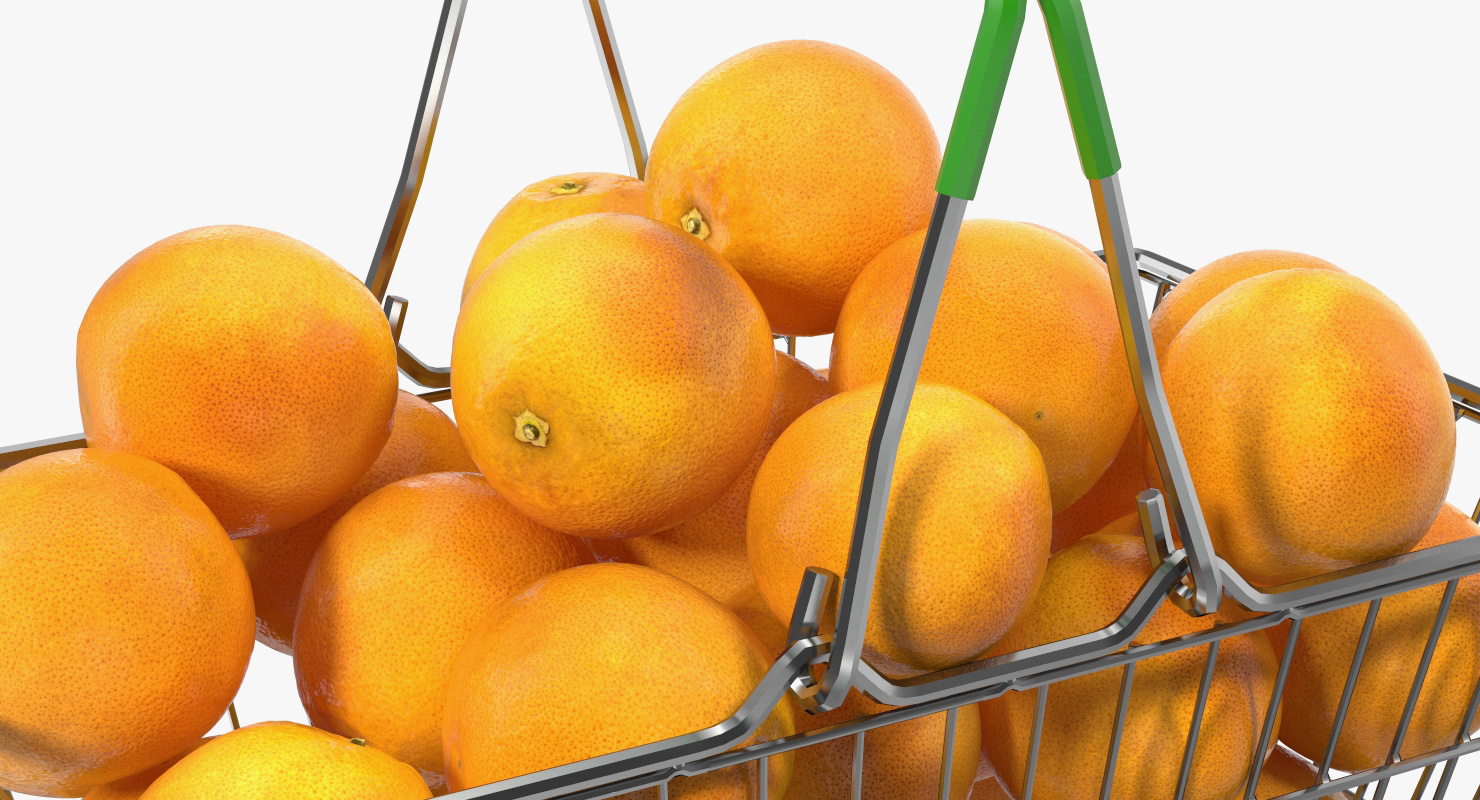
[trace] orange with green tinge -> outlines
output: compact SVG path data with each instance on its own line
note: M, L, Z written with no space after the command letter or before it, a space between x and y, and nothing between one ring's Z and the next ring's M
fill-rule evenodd
M926 227L936 195L933 187L940 167L940 146L926 113L903 83L879 64L852 50L819 41L781 41L755 47L731 57L702 76L677 101L654 138L646 180L650 216L684 228L724 256L745 278L758 297L775 332L792 336L832 333L847 289L869 260L900 237Z
M305 576L317 547L332 527L349 509L374 491L397 480L419 474L447 471L477 471L453 423L438 407L404 390L398 393L391 436L372 465L349 490L327 509L293 528L266 534L232 540L251 578L257 618L257 639L272 648L291 655L294 623Z
M519 592L536 579L585 562L575 540L540 526L517 511L476 473L442 472L406 478L379 489L356 505L335 524L317 551L304 583L296 624L294 664L300 697L314 726L347 736L364 738L392 756L415 767L433 789L445 789L441 732L446 682L454 657L476 625L503 599Z
M497 491L530 517L560 532L591 537L636 536L678 524L715 502L744 470L764 432L771 407L775 375L775 351L764 312L738 274L707 246L671 226L631 214L589 214L544 227L506 251L478 282L461 308L453 340L451 390L455 415L471 456Z
M610 563L579 566L542 579L505 601L481 622L458 656L447 689L444 741L449 789L465 789L697 731L718 724L739 710L771 665L758 639L733 613L690 584L644 566ZM754 796L759 773L756 761L670 782L669 796L678 800L743 800ZM789 735L795 731L791 701L783 699L745 745ZM788 752L769 757L769 791L771 797L785 797L794 755ZM622 797L657 798L657 789L645 789Z
M214 226L177 233L142 250L111 275L93 298L79 328L77 343L78 384L84 431L90 447L131 452L170 467L190 485L233 538L289 528L324 510L359 480L389 437L397 387L396 352L388 323L376 300L359 280L322 253L288 236L247 226Z
M627 539L588 540L600 558L651 566L695 585L737 613L757 633L774 658L787 646L787 626L773 616L752 576L746 549L746 517L755 477L772 444L797 417L827 397L827 381L797 359L778 351L776 355L776 384L772 409L765 433L744 472L714 505L674 527L649 535Z
M991 655L1005 654L1091 632L1114 622L1152 572L1142 537L1099 532L1086 537L1051 558L1040 589L1013 628L993 649ZM1116 800L1175 796L1184 748L1210 646L1201 645L1137 661L1110 796ZM1277 669L1277 656L1262 632L1222 640L1192 761L1186 798L1231 800L1245 783ZM1112 668L1053 683L1048 690L1032 796L1046 800L1079 800L1100 795L1124 668ZM1039 689L1010 692L980 703L983 749L1010 793L1021 793ZM1131 644L1150 643L1209 629L1216 623L1238 620L1224 611L1193 619L1165 600Z
M1055 512L1064 510L1088 491L1117 455L1137 409L1109 277L1104 264L1073 241L1036 225L998 220L969 220L962 224L920 371L920 381L943 383L974 393L1019 425L1039 448L1049 477ZM860 274L845 301L832 344L829 381L839 393L886 378L926 233L921 231L902 238L878 255Z
M1000 639L1031 598L1047 564L1050 539L1050 503L1047 477L1036 447L1014 423L975 396L951 387L921 382L912 397L894 468L863 652L871 665L890 676L912 675L969 661ZM788 620L806 569L814 566L845 575L869 437L882 392L881 383L830 397L802 415L774 443L755 480L747 518L748 555L759 588L777 620Z
M508 201L492 220L480 240L470 263L462 290L465 299L475 282L497 257L524 236L548 224L589 213L610 212L646 215L647 205L643 182L629 176L600 172L585 172L555 176L530 184Z
M163 466L131 454L77 448L35 457L0 472L0 607L0 648L5 660L0 703L0 786L28 794L77 797L95 786L130 776L175 756L205 735L225 712L242 681L253 646L253 610L248 577L220 524L181 478Z
M416 771L376 748L373 743L354 741L322 730L290 722L261 722L216 737L182 759L151 785L140 800L260 800L267 797L283 800L429 800L433 795Z

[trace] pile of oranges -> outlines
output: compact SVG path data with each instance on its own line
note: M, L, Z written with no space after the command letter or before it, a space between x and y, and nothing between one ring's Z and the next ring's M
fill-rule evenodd
M656 135L646 179L580 172L531 183L500 211L474 249L452 347L452 418L397 386L395 341L374 296L341 266L304 243L257 227L221 226L176 233L132 257L98 290L77 334L77 369L87 448L39 456L0 473L0 787L47 796L91 798L428 798L704 729L734 714L787 643L786 623L808 566L844 573L868 440L933 205L940 144L917 100L897 78L859 53L821 42L787 41L753 48L714 67L680 98ZM881 674L901 679L1093 631L1111 623L1150 574L1134 498L1161 481L1143 429L1106 265L1083 245L1039 225L981 218L963 224L898 450L863 655ZM1150 324L1168 399L1217 552L1251 581L1268 587L1477 534L1476 524L1445 502L1456 438L1446 380L1418 330L1397 306L1359 278L1310 255L1268 250L1231 255L1201 268L1158 305ZM1286 629L1228 638L1218 655L1186 797L1225 800L1243 792ZM1307 620L1292 663L1278 740L1261 758L1260 798L1310 786L1349 663L1363 614L1347 609ZM1206 646L1155 657L1139 666L1114 779L1114 798L1171 796L1206 657ZM1332 766L1358 770L1384 761L1408 684L1439 598L1430 587L1385 602ZM1047 701L1033 796L1072 799L1097 795L1120 686L1111 671L1055 683ZM954 733L950 798L1015 797L1022 789L1036 693L1012 691L960 716ZM1480 667L1480 578L1461 582L1416 712L1404 755L1450 744ZM863 763L865 794L899 799L937 797L945 719L940 714L871 731ZM203 741L240 686L255 639L292 656L310 726L268 721ZM852 743L841 740L769 757L768 790L775 800L829 800L849 795ZM839 709L814 716L783 699L746 744L832 725L886 708L855 691ZM672 781L674 797L737 800L756 793L762 772L752 763ZM1164 606L1136 643L1184 635L1247 616L1236 608L1198 619ZM835 337L823 372L775 349L772 335Z

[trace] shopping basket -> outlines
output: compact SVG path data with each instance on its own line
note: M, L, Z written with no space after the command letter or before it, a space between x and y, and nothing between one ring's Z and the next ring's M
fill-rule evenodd
M957 716L962 707L1012 691L1038 690L1022 800L1031 799L1046 699L1055 683L1103 670L1120 669L1122 678L1114 731L1104 761L1100 798L1109 798L1136 664L1177 650L1207 649L1201 689L1185 742L1168 745L1181 753L1177 800L1184 795L1221 640L1291 622L1243 796L1251 800L1263 753L1275 734L1274 721L1303 619L1365 602L1368 609L1315 786L1282 796L1285 800L1319 797L1357 787L1383 797L1393 776L1422 769L1415 798L1433 784L1436 798L1446 796L1459 758L1480 747L1469 735L1480 703L1480 684L1471 692L1459 736L1451 746L1399 760L1398 755L1458 580L1480 571L1480 536L1276 587L1257 589L1219 558L1212 547L1163 391L1149 334L1143 281L1154 286L1156 301L1193 270L1155 253L1133 247L1118 179L1119 159L1079 0L1040 0L1083 171L1088 179L1142 418L1166 488L1142 493L1138 507L1153 572L1115 623L1092 633L899 681L880 675L861 656L896 451L966 203L974 196L1026 12L1026 0L988 0L941 166L935 205L869 443L847 569L841 577L810 569L801 583L790 624L789 644L742 707L723 722L701 731L447 795L451 800L542 800L556 797L591 800L654 786L665 800L670 780L754 761L758 800L767 800L767 756L844 737L855 737L851 788L855 799L866 793L861 774L868 730L945 711L939 796L948 799ZM1385 764L1348 775L1333 775L1329 767L1382 599L1394 594L1436 584L1447 586L1416 673L1408 681L1407 701ZM400 180L365 283L384 305L396 341L398 366L435 401L449 398L450 369L429 366L399 343L408 305L386 291L419 192L467 0L444 0ZM603 0L584 0L634 177L643 178L647 153ZM831 726L737 749L788 694L810 712L836 708L853 688L894 709ZM1131 645L1160 605L1169 601L1190 615L1207 615L1229 600L1256 615L1167 641ZM80 434L0 448L0 468L43 453L87 444ZM1456 418L1480 422L1480 388L1447 375ZM837 622L831 633L821 630L825 604L835 604ZM824 667L815 681L812 666Z

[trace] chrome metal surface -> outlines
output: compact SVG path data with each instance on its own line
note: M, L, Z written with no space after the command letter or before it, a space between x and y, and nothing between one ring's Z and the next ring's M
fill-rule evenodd
M865 731L861 731L854 735L854 747L850 764L850 793L852 800L861 800L862 794L862 782L865 747Z
M957 720L960 706L952 708L947 712L939 786L939 800L949 800ZM970 713L976 713L974 706Z
M1118 759L1119 746L1123 733L1134 676L1136 661L1130 661L1124 665L1121 688L1103 775L1100 800L1109 800L1113 786L1113 779Z
M1297 617L1292 619L1286 637L1286 642L1278 668L1258 742L1251 756L1251 766L1246 780L1244 800L1255 800L1255 793L1259 774L1268 749L1272 743L1273 729L1277 719L1277 714L1303 619Z
M854 670L860 659L877 567L883 526L898 445L965 210L967 200L938 194L919 259L916 273L869 440L846 573L842 581L832 656L815 697L816 709L829 711L841 705L854 679Z
M1351 702L1355 686L1375 622L1381 606L1381 598L1377 598L1369 602L1368 609L1337 710L1323 758L1318 767L1318 781L1328 780L1330 766L1343 724Z
M1175 800L1184 800L1195 750L1221 643L1221 639L1212 642L1205 660L1205 665L1196 701L1182 760L1175 796Z
M1117 174L1090 184L1118 313L1132 379L1145 428L1164 483L1169 512L1189 556L1192 596L1186 599L1172 598L1193 614L1216 612L1222 599L1221 575L1164 392L1149 328L1148 313L1143 304L1136 252L1132 244Z
M586 0L585 9L598 50L614 112L624 141L630 174L639 180L644 180L647 160L647 145L642 133L616 42L605 0Z
M1447 584L1433 623L1403 710L1387 759L1389 763L1398 760L1406 733L1412 718L1420 692L1458 585L1458 579L1452 579ZM1379 782L1373 800L1384 800L1388 786L1388 779Z
M1040 748L1047 696L1051 685L1045 684L1032 691L1036 692L1035 703L1034 720L1030 735L1028 756L1025 765L1025 771L1023 779L1023 795L1022 800L1031 800L1033 791L1038 756Z

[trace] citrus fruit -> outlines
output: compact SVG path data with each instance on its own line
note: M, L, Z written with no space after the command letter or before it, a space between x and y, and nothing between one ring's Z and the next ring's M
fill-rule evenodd
M1323 259L1296 252L1280 250L1256 250L1237 253L1217 259L1196 270L1171 289L1151 313L1149 320L1153 343L1159 364L1163 359L1171 342L1197 311L1222 292L1246 278L1286 269L1315 269L1344 273L1342 269Z
M77 369L83 427L90 447L133 452L171 468L191 486L233 538L291 527L324 510L365 472L389 436L397 384L396 352L389 326L375 299L360 281L322 253L286 235L247 226L215 226L184 231L149 246L116 270L94 296L77 333Z
M139 800L152 783L166 771L181 759L214 737L206 737L192 744L183 752L160 764L130 776L94 787L81 800Z
M627 539L590 540L593 548L603 559L634 563L658 569L695 585L740 615L776 656L785 647L786 629L771 613L760 594L749 565L746 548L746 516L755 475L772 444L795 419L828 396L826 381L794 357L778 351L776 355L776 379L773 403L766 430L745 471L713 505L678 525L655 534Z
M219 523L180 477L152 461L126 453L79 449L37 456L0 472L0 607L0 652L4 653L4 676L0 687L0 786L29 794L77 797L95 786L132 775L175 756L208 732L225 712L243 678L253 646L253 611L248 577Z
M1100 530L1113 521L1129 513L1136 513L1138 508L1137 496L1151 485L1145 474L1144 463L1147 437L1138 411L1131 428L1107 469L1089 490L1071 505L1054 515L1052 552L1058 552L1083 537Z
M527 236L497 259L463 303L453 338L451 390L455 416L473 458L495 489L528 516L560 532L593 537L642 535L676 524L713 504L744 470L763 434L771 408L775 369L774 348L764 314L741 278L706 245L670 226L632 214L589 214L549 225Z
M269 797L284 800L338 800L351 797L360 800L425 800L433 796L416 771L368 743L356 741L294 722L260 722L214 738L166 771L144 794L142 800L257 800Z
M294 663L300 696L314 726L344 735L365 738L386 753L415 767L434 790L444 787L441 728L446 680L453 659L471 630L498 603L540 577L583 562L573 540L526 519L475 473L441 472L402 479L372 493L343 516L324 539L305 578L295 631Z
M974 396L951 387L921 383L912 397L895 464L863 651L872 666L891 676L910 675L963 663L990 647L1011 625L1038 585L1048 558L1050 517L1047 480L1036 447L1013 422ZM881 383L832 396L800 416L773 444L754 481L747 519L748 556L761 592L777 619L788 621L806 568L814 566L845 575L868 442L882 392Z
M870 729L864 735L862 782L862 796L884 800L940 800L941 765L944 755L946 712ZM796 750L792 781L787 791L787 800L846 800L851 797L855 736L844 736ZM952 748L949 800L966 800L975 780L980 751L980 717L970 705L958 712ZM814 730L890 710L889 706L877 703L852 689L839 708L816 715L797 714L797 732Z
M941 150L926 113L904 84L877 63L847 48L818 41L782 41L751 48L712 68L678 99L654 138L646 179L649 215L698 236L736 268L753 289L777 334L816 335L832 332L849 285L873 256L902 236L926 228L933 204Z
M458 655L448 686L444 733L448 783L452 790L469 788L702 730L726 720L744 704L770 665L753 633L717 601L683 581L639 565L607 563L575 567L543 578L501 604L481 622ZM752 762L672 781L669 796L679 800L752 797L759 766ZM746 744L794 733L791 705L783 699ZM769 793L783 798L791 771L792 753L769 756ZM656 789L639 793L656 798Z
M304 579L315 551L334 523L354 505L374 491L404 477L431 472L476 470L452 421L434 405L404 390L398 392L391 436L372 465L349 490L324 511L290 529L233 540L251 579L257 622L257 640L281 652L292 654L293 628Z
M1446 586L1442 583L1386 597L1382 599L1331 764L1336 770L1355 771L1385 763ZM1322 759L1368 609L1364 603L1306 617L1297 637L1284 696L1280 739L1307 758ZM1480 650L1480 575L1469 575L1459 581L1402 745L1401 756L1407 758L1454 744L1480 670L1475 654ZM1480 530L1464 512L1446 503L1416 549L1431 547L1480 534ZM1270 629L1270 639L1280 653L1286 645L1289 623Z
M1106 265L1066 238L1031 224L996 220L968 220L961 227L918 379L947 384L973 393L1002 412L1026 432L1040 450L1049 477L1055 513L1069 507L1101 477L1123 443L1137 408ZM881 252L860 274L845 302L832 343L830 383L840 392L886 378L926 233L921 231L905 237Z
M623 175L601 172L587 172L555 176L530 184L508 201L492 220L479 242L468 269L462 291L464 299L478 278L496 258L522 237L548 224L588 213L613 212L642 215L646 213L646 196L642 181Z
M1287 269L1248 278L1219 293L1191 318L1168 347L1162 375L1167 398L1212 542L1218 554L1252 583L1280 584L1406 552L1422 537L1444 501L1454 461L1456 428L1446 378L1418 329L1393 302L1357 277L1329 270Z
M1097 532L1051 557L1041 587L1014 627L991 651L995 656L1100 630L1117 619L1152 572L1142 539L1126 535ZM1112 781L1112 798L1173 797L1176 791L1183 751L1210 647L1202 644L1137 661ZM1277 668L1277 659L1265 634L1257 632L1222 639L1193 758L1186 798L1230 798L1245 784ZM1032 797L1047 800L1100 796L1124 668L1109 668L1052 684L1047 695ZM1009 692L981 703L983 749L1010 793L1020 795L1039 689ZM1196 619L1165 601L1132 641L1133 646L1211 629L1215 623L1234 621L1223 611Z
M1314 786L1317 782L1317 771L1314 765L1302 759L1283 745L1277 744L1263 764L1256 786L1256 797L1260 800L1268 800ZM1346 791L1325 796L1320 800L1352 800L1353 796Z

